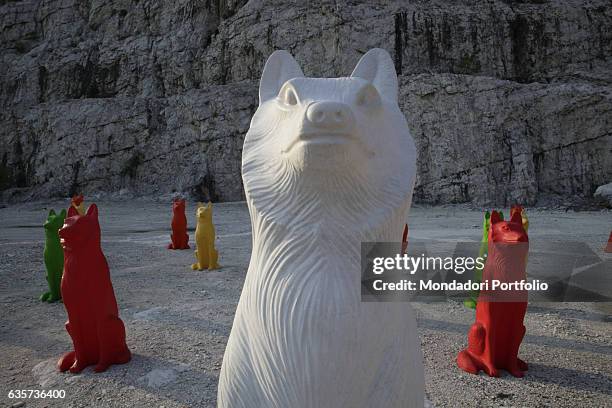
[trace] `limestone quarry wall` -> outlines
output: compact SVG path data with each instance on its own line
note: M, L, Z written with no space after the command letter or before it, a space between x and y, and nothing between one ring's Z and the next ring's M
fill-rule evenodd
M139 195L185 192L198 198L224 201L244 199L240 173L241 146L256 104L259 75L267 57L274 49L286 49L295 56L307 76L348 76L361 55L372 47L383 47L393 56L400 81L400 105L407 116L419 153L416 201L428 203L472 202L479 205L534 204L544 197L590 197L598 186L612 181L612 8L607 0L495 1L401 1L367 2L341 1L103 0L0 0L0 194L7 200L98 192L128 192Z

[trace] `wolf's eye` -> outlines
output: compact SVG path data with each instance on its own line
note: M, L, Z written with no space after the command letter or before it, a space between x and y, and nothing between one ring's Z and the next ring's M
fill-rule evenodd
M356 101L357 105L365 107L376 107L380 105L381 101L380 96L376 88L372 84L368 84L363 88L358 93Z
M292 106L296 105L298 101L297 102L297 97L293 89L289 88L286 88L283 93L282 98L284 104Z
M294 89L290 86L284 86L279 93L277 99L281 105L283 105L286 107L293 107L298 104L298 99Z

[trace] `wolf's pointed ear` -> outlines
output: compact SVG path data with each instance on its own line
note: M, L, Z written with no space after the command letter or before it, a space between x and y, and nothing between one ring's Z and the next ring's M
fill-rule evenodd
M88 207L86 215L88 216L92 216L96 218L98 218L98 209L96 205L97 204L92 204Z
M523 208L523 207L519 205L516 205L512 206L510 211L511 215L511 219L515 213L522 214Z
M498 222L502 221L502 217L501 219L500 214L498 211L493 210L491 214L490 221L491 225L492 225Z
M510 221L510 222L515 223L522 225L522 219L521 212L519 211L515 211L512 215Z
M197 208L202 207L203 207L203 203L201 202L197 202Z
M78 215L80 215L79 214L75 207L71 205L68 210L67 215L68 217L72 217Z
M66 209L62 209L62 211L60 213L60 217L63 219L65 219L67 214L66 213Z
M374 48L369 51L360 59L350 77L358 77L366 80L372 83L380 93L382 97L397 104L398 94L398 84L397 75L395 70L394 63L387 51L379 48Z
M295 59L285 50L277 50L270 55L263 69L259 89L259 104L260 106L267 101L277 96L283 84L290 79L304 76L302 71Z
M55 216L56 214L54 210L55 209L51 209L48 214L48 217Z

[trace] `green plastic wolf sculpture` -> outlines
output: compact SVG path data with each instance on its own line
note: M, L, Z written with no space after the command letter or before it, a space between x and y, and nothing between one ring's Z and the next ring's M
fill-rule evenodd
M63 210L57 215L53 209L49 213L46 222L44 223L45 235L44 261L46 269L46 277L48 284L49 290L40 296L40 300L48 302L54 302L61 299L60 287L62 276L64 261L64 257L63 250L60 243L60 238L57 231L62 227L66 216L66 210Z
M479 258L486 258L488 255L488 238L490 226L490 218L491 214L487 210L484 215L483 224L483 233L480 246L479 253ZM479 290L473 290L468 298L464 302L464 306L469 307L467 308L475 309L477 304L477 299L479 295ZM474 281L478 283L482 281L482 268L476 268L474 272ZM503 211L501 210L497 211L492 209L492 212L496 212L499 216L501 221L505 220L504 219Z
M487 256L488 248L488 239L490 224L490 212L486 211L483 218L483 222L482 227L483 231L478 258L484 258ZM476 290L472 290L469 297L464 300L464 305L469 308L474 309L476 308L477 300L479 293L480 292ZM480 283L482 280L482 268L476 268L474 272L474 281ZM500 211L500 216L503 218Z

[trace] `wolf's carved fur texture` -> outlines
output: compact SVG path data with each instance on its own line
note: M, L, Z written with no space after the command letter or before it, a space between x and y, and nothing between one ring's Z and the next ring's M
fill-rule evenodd
M260 88L260 105L252 120L243 148L243 180L252 223L253 250L249 267L222 365L218 395L219 407L423 407L424 385L422 358L414 313L407 303L361 303L360 298L360 242L365 241L392 241L400 243L411 201L416 169L416 150L405 119L397 104L397 79L392 61L386 51L374 48L363 57L350 77L331 79L305 78L295 60L286 51L276 51L270 56L263 71Z

